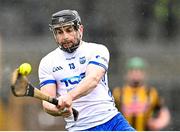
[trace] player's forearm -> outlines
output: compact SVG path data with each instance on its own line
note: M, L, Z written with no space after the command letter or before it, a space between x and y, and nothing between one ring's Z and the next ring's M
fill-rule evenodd
M170 114L168 109L166 108L162 108L159 112L159 113L158 117L154 118L153 117L149 119L148 124L148 128L153 131L157 131L161 130L167 126L169 124L170 120Z
M159 118L161 121L162 127L164 127L168 125L170 121L170 117L171 119L170 114L170 113L168 109L168 108L165 107L161 109L160 112Z
M59 113L59 112L55 105L49 103L45 101L42 102L43 106L43 110L47 113L53 116L61 116Z
M48 109L44 108L44 111L49 114L53 116L62 116L58 114L60 113L52 111Z
M88 76L83 79L85 80L82 80L78 86L74 89L69 92L69 93L71 96L73 100L74 100L86 95L92 91L98 84L100 80L100 78L96 76Z

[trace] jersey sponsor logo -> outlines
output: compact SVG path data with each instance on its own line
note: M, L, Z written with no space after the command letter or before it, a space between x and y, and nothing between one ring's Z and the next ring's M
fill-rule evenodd
M53 72L54 72L64 69L60 66L56 67L53 67Z
M79 59L80 64L84 64L86 61L86 60L85 56L81 57Z
M66 88L67 87L70 85L78 84L85 76L85 73L81 73L79 76L75 76L67 78L65 78L61 80L60 81L60 82L65 84Z

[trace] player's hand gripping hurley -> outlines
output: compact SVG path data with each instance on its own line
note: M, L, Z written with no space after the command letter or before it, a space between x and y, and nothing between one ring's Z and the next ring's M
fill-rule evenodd
M18 97L22 97L27 96L34 97L41 100L44 100L51 103L55 105L58 105L58 100L55 98L48 96L43 93L38 89L33 86L28 80L26 76L19 72L20 71L18 67L17 69L15 69L11 77L11 89L13 94ZM76 121L78 117L78 111L73 108L72 107L74 119Z

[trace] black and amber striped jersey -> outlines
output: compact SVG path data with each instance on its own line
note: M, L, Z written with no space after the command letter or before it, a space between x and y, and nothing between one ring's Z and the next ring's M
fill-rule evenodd
M113 91L113 95L115 100L116 106L117 107L119 111L121 111L126 118L133 127L138 131L142 131L147 130L147 126L146 126L148 118L152 116L159 110L162 105L160 98L156 89L152 87L148 87L144 86L134 88L130 86L126 85L125 86L121 88L119 87L114 88Z

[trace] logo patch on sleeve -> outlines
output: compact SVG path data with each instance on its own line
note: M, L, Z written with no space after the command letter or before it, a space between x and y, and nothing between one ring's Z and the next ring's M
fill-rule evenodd
M101 55L97 55L96 58L98 59L102 59L103 61L108 62L106 58L104 57L99 56Z

